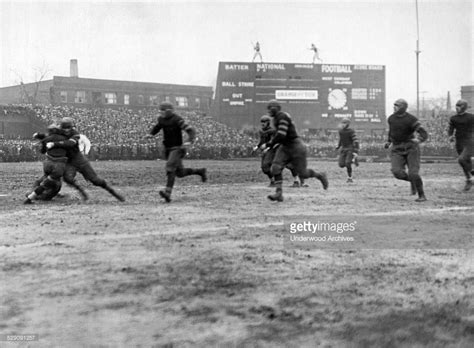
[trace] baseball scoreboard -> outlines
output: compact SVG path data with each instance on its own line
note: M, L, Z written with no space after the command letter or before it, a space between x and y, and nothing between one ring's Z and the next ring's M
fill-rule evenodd
M252 127L259 127L259 118L267 112L266 107L269 100L274 99L279 101L284 111L289 113L299 129L331 130L336 128L342 118L350 118L355 129L375 133L386 129L385 106L385 66L381 65L306 64L293 63L269 63L219 62L216 91L212 115L219 121L235 128Z

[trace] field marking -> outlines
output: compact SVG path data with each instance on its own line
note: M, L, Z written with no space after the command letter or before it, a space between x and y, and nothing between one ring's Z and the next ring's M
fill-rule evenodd
M431 208L411 210L403 210L383 212L375 212L363 213L359 215L366 216L375 216L408 215L413 215L423 213L434 213L455 212L474 211L474 207L460 206L452 206L454 207L436 208Z
M75 238L63 240L54 240L28 243L6 246L0 244L0 249L8 249L13 250L16 248L37 247L57 244L60 245L83 244L86 242L97 241L118 240L140 238L161 235L170 235L180 233L190 233L215 232L227 230L233 228L243 229L248 228L283 227L285 226L285 221L278 221L259 223L237 224L229 226L228 224L219 226L211 227L192 228L188 227L180 227L171 231L164 231L144 232L129 234L86 235ZM474 211L474 207L458 206L453 207L437 208L430 208L415 210L402 210L382 212L350 213L344 215L345 218L352 217L389 216L396 216L411 215L427 213L431 214L436 213L465 212ZM289 214L284 220L289 220L296 221L300 218L307 218L308 214L293 215ZM315 218L331 216L341 216L341 214L323 214L315 214ZM281 218L281 214L277 217Z
M165 231L145 232L129 234L101 235L83 235L83 236L66 240L55 240L36 242L26 243L15 245L6 246L4 245L0 245L0 249L8 249L12 250L16 248L37 247L57 244L62 245L80 244L86 242L95 241L118 240L138 238L141 238L149 236L164 235L170 235L178 233L189 233L212 232L216 232L226 230L232 228L227 224L222 226L202 228L196 228L182 227L177 231ZM231 227L243 228L268 227L272 226L281 227L285 224L281 221L276 222L260 223L255 223L243 225L235 225Z

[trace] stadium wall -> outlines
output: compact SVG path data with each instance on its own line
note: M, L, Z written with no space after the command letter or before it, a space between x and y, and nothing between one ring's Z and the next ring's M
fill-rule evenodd
M16 139L21 138L26 139L30 139L33 133L38 129L43 129L47 126L43 122L38 119L33 111L23 107L15 106L4 106L0 105L0 139Z

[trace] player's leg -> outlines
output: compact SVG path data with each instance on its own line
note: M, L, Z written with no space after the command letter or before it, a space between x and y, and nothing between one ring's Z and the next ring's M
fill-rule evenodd
M344 160L348 178L347 181L348 183L352 183L353 182L352 175L353 170L352 169L352 149L351 149L344 150L346 151Z
M458 162L462 168L463 171L466 178L466 181L464 189L465 191L469 191L471 189L472 185L472 158L471 160L472 154L472 145L470 144L464 144L463 146L459 146L458 153L459 153Z
M167 160L166 167L166 172L167 180L165 189L159 191L160 196L165 199L165 201L169 203L171 200L171 196L177 174L178 168L182 169L182 165L180 149L166 149L166 156Z
M293 178L293 183L291 187L295 187L299 188L304 183L304 179L299 178L296 168L290 163L286 165L286 168L290 171ZM302 184L301 181L301 180L303 180Z
M176 166L176 176L180 178L191 175L197 175L201 176L202 183L207 181L207 172L206 168L197 168L199 169L191 168L184 168L182 161L186 153L186 149L179 149L175 151L173 150L174 155L172 155L180 158L173 159L178 163Z
M275 185L276 189L275 194L267 196L267 198L273 201L277 201L279 202L283 201L282 182L282 173L283 169L289 162L291 157L287 152L286 146L280 145L277 149L273 160L271 168L271 172L275 180Z
M321 172L317 172L312 169L307 169L307 151L306 147L302 141L298 139L294 144L292 148L292 158L291 162L297 171L298 175L301 179L314 178L318 179L321 183L324 190L328 189L329 184L326 173Z
M405 172L405 167L407 163L407 155L405 149L394 146L390 152L391 168L392 173L395 178L400 180L409 181L408 175L406 171Z
M89 161L87 161L80 166L82 167L77 168L78 170L83 176L86 180L90 182L94 185L103 188L118 200L122 202L125 201L124 197L115 191L115 189L110 186L104 179L99 177L91 165Z
M48 190L53 191L58 191L58 185L60 189L61 182L61 178L64 172L65 168L65 162L57 161L45 160L43 164L44 174L45 179L41 183L34 191L29 194L23 204L31 204L33 200L38 198L42 196L44 192Z
M271 149L263 153L261 159L261 166L262 172L266 175L267 175L270 180L270 185L269 183L270 188L275 186L275 181L272 174L271 169L271 167L275 153L275 150Z
M75 166L71 163L67 162L63 177L64 181L65 182L69 185L75 188L80 194L83 200L88 200L88 196L84 188L80 185L78 183L76 179L77 170Z
M422 202L427 200L424 191L423 182L421 176L419 175L420 167L420 149L419 145L415 144L408 151L407 159L408 175L409 180L416 188L418 195L417 202Z

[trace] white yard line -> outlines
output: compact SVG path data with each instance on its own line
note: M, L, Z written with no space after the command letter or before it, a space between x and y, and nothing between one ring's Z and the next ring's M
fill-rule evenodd
M9 246L0 246L0 250L14 250L18 248L24 248L37 247L56 244L61 245L84 244L85 242L111 240L119 240L140 238L152 236L172 235L178 233L188 233L192 234L206 232L216 232L234 228L243 229L248 228L283 227L286 221L280 221L281 215L277 221L258 223L225 225L210 227L201 227L197 228L189 227L185 227L175 228L170 231L161 231L144 232L129 234L117 234L97 235L91 236L87 235L72 239L35 242ZM401 210L381 212L349 213L344 215L345 220L349 217L392 216L417 215L440 213L458 212L465 213L474 213L474 207L458 206L453 207L439 208L431 208L412 210ZM302 214L301 216L295 215L286 217L287 222L293 221L297 221L302 218L308 218L308 214ZM341 216L341 214L314 214L314 218L320 218L330 216Z

